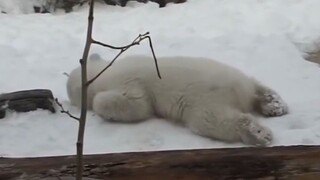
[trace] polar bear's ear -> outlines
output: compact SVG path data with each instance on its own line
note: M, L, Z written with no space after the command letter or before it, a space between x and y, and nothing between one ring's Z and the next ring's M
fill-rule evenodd
M99 54L95 53L94 53L89 56L89 60L93 61L91 60L95 61L98 60L102 60L101 56Z

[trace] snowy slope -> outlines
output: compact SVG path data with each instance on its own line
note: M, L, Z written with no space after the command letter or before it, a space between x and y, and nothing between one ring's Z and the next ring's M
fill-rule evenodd
M279 92L289 105L291 113L282 117L265 119L261 118L261 122L273 130L275 139L273 145L311 144L320 144L320 71L319 66L304 60L302 51L313 47L320 36L319 0L294 1L290 0L271 0L267 1L251 0L189 0L188 3L176 5L171 3L167 8L159 9L156 3L142 4L130 2L126 8L97 5L94 26L94 36L98 40L115 45L125 45L140 34L150 30L157 56L182 55L210 57L236 67L251 75ZM18 10L13 14L0 14L0 93L36 88L49 88L65 107L76 115L80 112L77 108L70 106L65 89L66 77L63 73L68 72L77 66L83 50L86 31L87 15L87 8L85 6L69 14L26 14ZM85 153L136 151L172 149L203 148L234 147L243 145L239 143L229 144L210 140L193 134L187 129L175 126L163 120L156 119L132 125L109 123L89 112L85 140ZM63 114L53 114L40 110L35 112L23 113L9 113L5 119L0 119L0 156L34 156L74 154L78 123ZM140 46L129 50L127 54L151 54L146 42ZM99 53L106 58L111 58L117 52L94 46L91 52ZM7 0L0 0L0 7L4 6Z

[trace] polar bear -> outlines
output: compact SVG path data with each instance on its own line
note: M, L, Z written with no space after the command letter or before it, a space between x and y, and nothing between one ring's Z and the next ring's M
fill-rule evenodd
M88 108L107 120L121 122L135 122L144 120L154 117L160 117L185 126L199 135L227 142L242 142L249 145L266 146L272 142L272 134L271 130L259 124L254 115L258 114L270 117L283 115L289 112L287 105L275 91L263 85L256 80L247 76L235 68L210 59L199 57L162 57L157 59L162 78L158 79L153 58L141 55L135 55L119 59L106 71L88 87ZM67 90L69 98L72 104L81 107L81 68L79 67L70 73L67 83ZM99 55L94 54L89 59L87 68L88 72L88 79L95 77L109 62L102 60Z

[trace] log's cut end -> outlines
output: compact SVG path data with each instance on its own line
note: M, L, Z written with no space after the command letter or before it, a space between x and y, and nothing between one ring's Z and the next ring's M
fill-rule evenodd
M53 103L54 99L51 90L45 89L35 89L31 90L28 90L18 91L10 93L0 94L0 118L4 118L6 113L6 109L12 110L18 112L24 112L33 111L39 109L49 110L50 112L54 113L56 112Z

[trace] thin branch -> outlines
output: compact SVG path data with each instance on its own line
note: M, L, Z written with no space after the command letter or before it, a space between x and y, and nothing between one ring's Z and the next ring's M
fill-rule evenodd
M114 46L100 42L93 39L92 38L92 43L95 44L101 45L102 46L107 47L111 49L115 49L120 50L124 49L129 48L132 46L137 45L139 45L140 41L141 43L141 38L145 37L145 36L149 35L149 32L145 32L147 33L141 35L141 34L134 39L131 44L123 46Z
M161 76L158 65L157 58L156 58L153 46L152 41L150 36L147 36L149 43L150 48L154 59L157 73L159 78L161 79Z
M66 114L70 117L78 121L80 121L80 118L77 117L73 115L68 111L64 109L63 105L59 102L57 98L55 98L55 101L56 103L60 108L61 109L60 112Z
M64 75L68 77L71 75L67 74L69 73L63 72L63 76Z
M141 35L140 33L138 37L137 35L137 38L134 39L131 44L123 46L114 46L100 42L101 41L97 41L93 39L92 38L92 43L95 44L103 46L108 48L113 49L121 50L126 48L130 48L131 46L138 45L141 40L138 39L142 39L140 38L144 37L150 34L151 33L147 32Z
M95 40L92 40L93 45L94 44L97 44L102 46L107 47L111 49L123 49L123 47L118 47L106 44Z
M158 77L161 79L161 75L158 66L157 59L155 55L151 39L151 37L147 35L149 35L149 32L147 32L143 34L140 34L133 40L131 44L125 46L119 47L111 46L107 44L101 43L93 40L92 43L100 44L100 45L114 49L120 49L120 51L106 67L98 73L95 77L88 81L86 85L88 86L96 80L102 74L110 67L111 67L116 60L117 60L120 55L126 51L131 47L137 45L139 45L143 40L148 39L149 43L153 56L155 63L156 68Z
M128 48L126 49L124 51L124 49L119 52L114 58L103 70L98 73L95 77L88 81L86 85L88 86L92 83L103 73L110 67L113 65L113 64L123 52L127 50Z
M100 45L104 47L106 47L112 49L122 50L123 49L128 48L134 45L138 45L138 44L136 41L135 43L120 47L110 45L94 40L92 40L92 43L95 44Z

